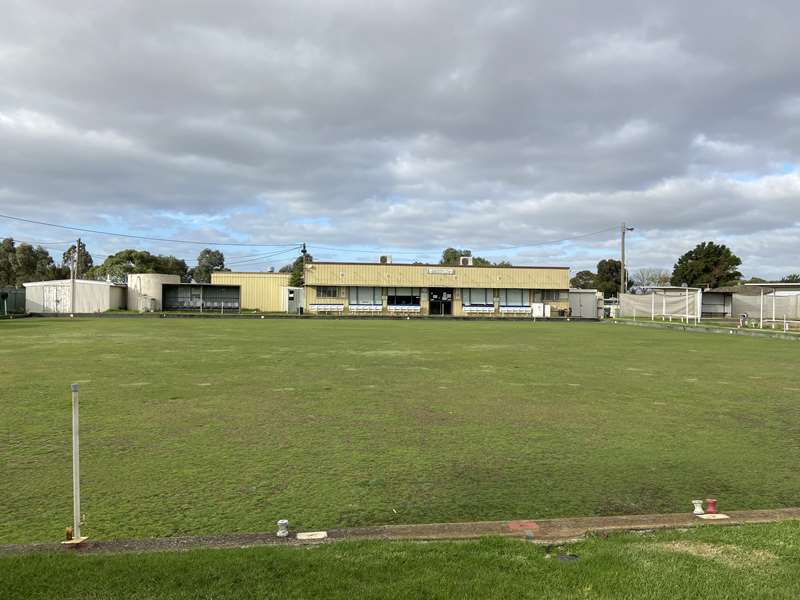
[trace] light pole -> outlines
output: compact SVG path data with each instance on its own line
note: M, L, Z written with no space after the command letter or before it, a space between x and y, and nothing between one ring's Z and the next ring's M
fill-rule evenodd
M628 227L624 221L621 225L621 263L620 286L620 296L627 292L626 260L625 245L626 233L630 231L634 231L634 227Z

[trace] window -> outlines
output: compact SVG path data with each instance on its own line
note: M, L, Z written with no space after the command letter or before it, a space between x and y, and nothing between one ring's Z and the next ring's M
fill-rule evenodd
M339 298L339 292L338 287L332 286L320 286L316 288L316 292L317 298Z
M500 306L530 306L529 293L527 289L500 289Z
M349 287L349 305L378 305L382 304L381 292L381 288L377 287Z
M420 288L388 288L388 304L396 306L420 306Z
M560 290L543 290L543 301L557 301L562 300L562 291Z
M462 302L464 306L493 306L493 289L477 288L474 289L466 288L462 290Z

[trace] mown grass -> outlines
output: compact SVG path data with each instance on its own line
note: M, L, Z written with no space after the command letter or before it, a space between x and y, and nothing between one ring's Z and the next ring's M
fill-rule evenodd
M277 518L289 518L294 530L388 523L435 522L688 511L691 498L717 497L723 510L796 506L800 484L800 376L797 369L800 347L796 342L652 330L608 324L492 322L137 319L23 319L0 324L0 543L57 540L71 521L70 382L81 381L83 531L95 539L272 530Z
M118 598L156 599L297 598L405 598L522 598L693 599L796 599L800 594L800 521L779 524L736 527L709 527L681 532L613 536L608 539L595 538L553 551L548 559L542 547L516 540L489 538L474 542L377 542L341 543L309 548L264 548L241 550L202 550L189 552L82 556L54 554L0 557L0 597L35 599L63 598L112 600ZM578 555L578 561L563 562L555 557L560 553Z

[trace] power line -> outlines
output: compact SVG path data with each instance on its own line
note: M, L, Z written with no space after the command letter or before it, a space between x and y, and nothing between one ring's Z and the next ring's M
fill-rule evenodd
M0 218L10 219L16 221L68 230L101 235L105 235L135 239L173 243L177 243L212 246L271 247L280 247L297 246L297 243L275 244L251 243L229 242L225 243L175 239L152 237L90 229L86 228L63 225L28 219L2 214L0 214Z

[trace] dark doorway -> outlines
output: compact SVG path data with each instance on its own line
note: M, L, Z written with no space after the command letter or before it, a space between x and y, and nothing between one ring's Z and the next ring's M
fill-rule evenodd
M429 288L429 315L452 315L452 308L453 288Z

